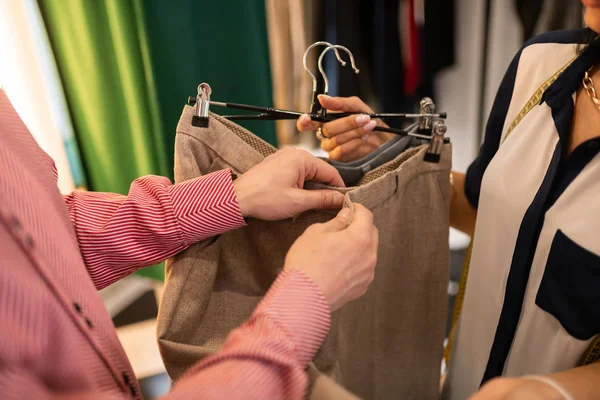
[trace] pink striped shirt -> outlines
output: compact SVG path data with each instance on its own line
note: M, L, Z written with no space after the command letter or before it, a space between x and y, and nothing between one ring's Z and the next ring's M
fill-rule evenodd
M161 261L195 242L244 225L234 192L230 171L222 171L176 185L161 177L147 176L134 181L127 196L107 193L75 192L63 198L56 187L56 169L51 159L39 148L12 107L4 92L0 90L0 248L0 390L2 398L30 398L34 399L71 398L99 399L118 398L140 398L139 387L97 291L143 267ZM289 271L281 274L248 321L230 334L222 350L218 354L195 364L166 397L186 399L216 398L297 399L303 397L307 382L305 367L314 356L329 330L329 308L318 286L301 271Z

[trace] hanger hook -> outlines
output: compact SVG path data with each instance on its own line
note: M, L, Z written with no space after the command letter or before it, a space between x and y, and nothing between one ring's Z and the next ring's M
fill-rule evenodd
M347 48L343 46L339 45L331 45L324 50L319 57L318 62L318 67L321 74L325 83L324 95L328 93L329 85L329 81L326 75L322 65L323 59L325 55L328 51L332 50L340 49L345 51L349 56L351 63L351 65L355 73L358 74L360 71L356 66L354 58L352 52Z
M212 92L212 90L209 84L207 83L200 83L197 89L198 95L204 96L209 100L210 100L210 96Z
M306 50L303 56L303 64L304 68L311 77L313 81L313 92L316 92L318 84L316 76L311 72L307 65L307 58L310 51L314 48L318 46L332 46L332 44L328 42L324 41L317 41L309 46ZM339 52L337 48L334 49L337 59L343 67L347 63L340 57Z

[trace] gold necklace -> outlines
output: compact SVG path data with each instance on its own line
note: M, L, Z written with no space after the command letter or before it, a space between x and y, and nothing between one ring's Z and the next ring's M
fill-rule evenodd
M592 66L587 72L586 70L583 80L583 85L586 92L588 96L596 106L599 112L600 110L600 100L597 95L594 87L594 83L591 77L591 73L594 67Z

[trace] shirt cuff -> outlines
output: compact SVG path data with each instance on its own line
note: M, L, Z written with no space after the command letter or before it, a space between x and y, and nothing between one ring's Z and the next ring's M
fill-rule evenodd
M228 168L197 178L186 181L172 186L169 192L173 206L174 214L178 221L186 245L247 225L243 217L234 191L232 173Z
M314 281L303 272L298 270L282 271L262 301L254 312L253 316L265 315L268 319L284 330L294 345L297 357L303 366L307 365L314 357L328 333L330 326L330 308L321 290Z

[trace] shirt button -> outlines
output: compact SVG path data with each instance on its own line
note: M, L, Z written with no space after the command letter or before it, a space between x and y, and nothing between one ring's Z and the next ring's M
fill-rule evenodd
M10 222L11 226L14 230L18 230L21 228L21 224L18 218L16 217L12 217Z
M27 234L24 239L25 246L29 249L33 249L34 245L34 242L32 237L30 236L32 235Z
M92 322L89 318L85 318L85 321L89 328L93 328L93 324Z
M125 384L129 389L132 395L132 396L136 396L137 393L136 390L134 383L130 380L129 376L126 372L122 372L122 377Z
M77 303L75 303L77 302L73 303L73 305L75 309L78 314L81 314L82 312L81 306Z

